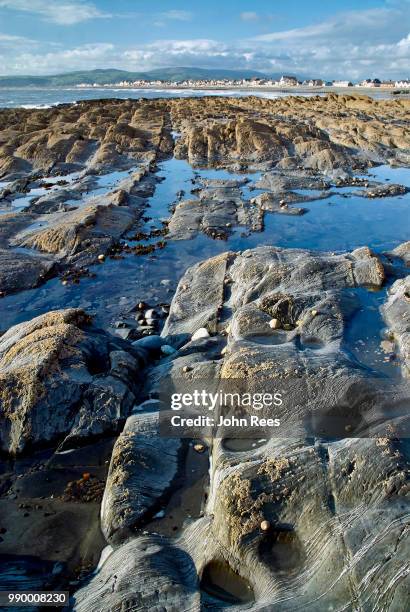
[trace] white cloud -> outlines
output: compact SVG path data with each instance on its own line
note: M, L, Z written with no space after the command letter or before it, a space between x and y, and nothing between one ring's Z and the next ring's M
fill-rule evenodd
M72 25L95 18L109 17L110 15L99 10L94 4L87 2L83 2L80 0L0 0L0 8L6 8L11 10L29 13L38 15L44 20L60 25Z
M7 57L6 55L0 56L1 63L8 66L7 74L51 74L73 70L77 70L86 69L90 67L113 67L112 63L113 57L121 61L121 56L116 54L114 45L107 43L98 43L96 44L89 44L78 47L43 53L35 53L25 50L18 54L14 53Z
M193 39L191 40L161 40L147 45L147 48L160 53L165 53L173 55L187 54L198 55L205 54L209 56L222 54L226 52L227 47L223 44L215 40L209 39Z
M156 13L153 18L154 18L153 25L157 27L165 27L171 21L189 22L193 19L193 15L190 11L180 10L170 10L165 12Z
M151 43L126 46L103 42L70 48L50 47L50 43L39 43L33 54L33 41L17 41L10 35L0 35L0 59L4 73L46 74L79 69L113 67L139 71L168 66L195 66L213 68L249 69L269 73L294 73L300 76L321 76L325 78L341 78L358 79L370 77L389 78L409 77L410 60L410 3L402 1L390 2L382 9L340 13L329 19L306 27L274 32L250 39L224 42L210 38L170 39L157 40Z
M406 0L382 8L350 11L337 14L329 19L314 25L266 34L255 37L254 41L267 42L287 42L292 45L301 39L311 39L320 43L326 40L334 44L344 41L350 43L362 43L366 41L373 43L377 41L394 40L398 32L409 29L410 9L410 2Z
M21 36L10 35L6 34L0 33L0 44L4 44L7 46L15 45L19 45L28 43L32 44L33 43L37 44L37 41Z
M230 54L228 48L217 41L209 39L194 39L192 40L159 40L144 47L139 49L129 49L124 52L122 66L126 65L130 70L139 70L148 69L154 67L160 67L188 65L213 65L216 67L220 66L219 59L230 61Z
M241 20L245 21L246 22L258 21L259 20L259 16L256 12L250 11L243 11L245 12L241 12L240 15Z
M191 12L190 11L182 10L171 10L161 13L159 13L158 16L163 19L169 20L182 21L191 21L193 16Z
M410 4L408 0L387 1L385 7L373 9L352 11L336 14L331 18L306 27L274 32L258 36L248 42L257 48L259 57L276 56L274 63L275 67L288 68L297 73L316 75L322 75L326 78L337 77L345 77L355 79L371 76L390 77L407 76L406 61L410 62L410 45L405 41L409 40Z

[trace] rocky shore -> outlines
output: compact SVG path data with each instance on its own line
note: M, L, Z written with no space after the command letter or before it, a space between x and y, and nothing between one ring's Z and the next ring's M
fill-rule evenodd
M39 287L46 296L61 289L77 287L76 305L67 307L63 292L58 306L31 317L17 312L14 324L0 331L0 527L1 591L15 583L70 590L74 610L214 610L222 608L260 610L405 610L408 584L408 385L410 345L410 245L404 241L388 251L373 247L372 236L358 248L331 250L247 245L247 240L263 237L270 219L294 219L295 229L312 210L334 199L392 206L408 197L408 184L381 181L371 174L380 163L393 168L410 167L409 100L376 101L362 95L280 99L228 98L93 101L41 110L0 110L0 308L19 295L28 302ZM289 429L283 435L243 438L229 436L165 437L160 433L164 385L200 385L205 379L260 389L273 382L286 386L290 398L283 418ZM82 286L101 286L115 304L120 299L104 274L149 274L154 267L164 269L179 250L187 262L177 284L163 277L158 294L141 296L136 285L134 303L106 325L96 324L99 314L83 305ZM169 199L161 194L160 164L172 158L190 163L193 177Z
M333 186L348 186L351 171L364 171L376 163L409 164L409 139L405 121L409 104L407 100L375 101L369 98L330 95L324 98L292 98L277 100L211 98L179 100L81 102L45 110L29 111L18 109L3 110L0 116L1 177L4 182L1 201L2 221L0 236L0 291L2 295L37 286L54 275L68 274L74 267L74 276L102 258L129 249L119 241L140 224L147 198L155 191L155 167L160 160L170 156L187 159L192 165L258 172L262 177L248 187L262 192L258 197L243 198L243 187L247 180L199 181L193 190L194 200L181 194L169 223L169 239L188 239L201 232L214 238L225 239L237 224L256 232L263 229L264 211L301 215L306 209L294 205L331 196ZM370 198L401 195L408 189L400 185L380 185L366 179L359 194ZM102 189L98 181L102 174L119 172L123 173L113 189ZM48 183L46 176L55 176L60 179ZM311 190L309 195L301 195L300 190ZM136 252L146 253L143 247L137 246ZM75 180L64 179L74 174Z

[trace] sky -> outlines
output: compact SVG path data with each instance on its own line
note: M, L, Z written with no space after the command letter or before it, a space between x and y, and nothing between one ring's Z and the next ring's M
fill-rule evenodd
M116 68L139 71L171 66L241 69L330 79L345 78L356 80L364 78L410 78L410 0L285 0L203 0L199 1L155 0L0 0L0 74L49 74L95 68Z

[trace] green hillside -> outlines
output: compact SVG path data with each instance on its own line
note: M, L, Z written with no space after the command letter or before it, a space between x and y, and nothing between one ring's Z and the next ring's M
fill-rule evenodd
M96 83L101 85L126 80L146 79L151 80L158 79L163 80L208 79L263 77L267 76L256 71L242 70L207 69L199 68L178 67L156 69L146 72L135 72L113 69L99 69L87 71L77 71L68 73L46 76L32 76L28 75L10 76L0 76L0 87L52 87L71 86L83 83L91 84Z

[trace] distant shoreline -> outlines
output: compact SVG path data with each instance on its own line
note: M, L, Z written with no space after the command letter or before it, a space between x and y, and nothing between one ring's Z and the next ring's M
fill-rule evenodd
M66 86L6 86L4 87L0 85L0 90L7 91L7 90L54 91L91 91L119 90L124 91L143 90L156 91L187 91L191 90L198 91L234 91L247 93L260 92L291 94L317 94L330 93L356 95L366 95L385 94L394 96L401 95L410 95L410 90L400 90L400 88L368 87L336 87L330 86L316 87L312 86L276 87L272 86L266 87L251 87L230 85L220 86L213 85L207 86L185 86L147 85L143 86L137 85L101 85L95 86L91 85L87 86L72 85Z
M175 85L171 86L159 85L148 85L144 86L136 85L117 85L81 86L77 85L72 87L76 89L125 89L123 90L132 89L188 90L222 90L251 91L265 91L283 93L287 93L298 92L302 93L319 92L325 93L338 92L342 91L351 93L356 92L358 93L363 91L370 92L382 92L391 93L401 88L377 87L358 87L354 86L350 87L320 86L290 86L286 87L266 86L254 87L231 85L189 86Z
M257 87L237 86L233 85L217 86L173 86L157 85L135 86L131 85L127 86L112 85L108 86L90 86L89 87L73 86L75 90L86 90L90 89L97 90L111 89L132 90L158 90L181 91L191 90L200 91L227 91L231 90L249 92L263 92L291 94L296 93L306 94L313 93L338 93L359 94L363 93L367 94L384 93L398 95L392 93L400 88L354 87L335 87L331 86L315 87L304 86L284 87L265 86Z

